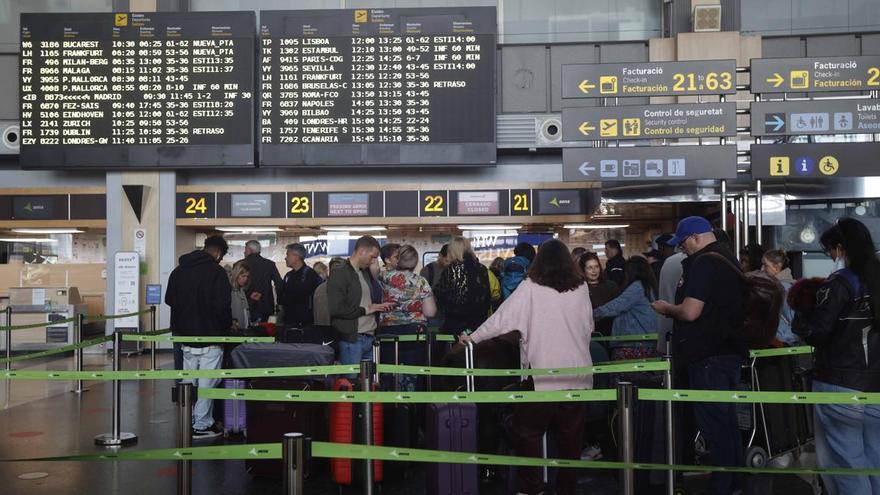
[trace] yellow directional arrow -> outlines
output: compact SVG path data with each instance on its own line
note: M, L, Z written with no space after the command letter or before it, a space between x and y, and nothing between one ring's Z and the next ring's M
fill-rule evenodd
M589 131L594 131L596 127L590 126L588 122L583 122L578 128L578 129L584 136L589 135Z
M785 80L783 76L778 73L774 73L772 78L770 78L766 79L766 82L773 84L773 87L776 88L780 86Z
M584 93L589 93L589 90L595 88L595 84L589 84L589 80L583 80L578 86L580 90Z

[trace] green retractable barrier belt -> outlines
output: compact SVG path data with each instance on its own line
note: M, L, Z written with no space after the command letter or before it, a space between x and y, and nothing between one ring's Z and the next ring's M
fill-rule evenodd
M8 362L16 362L44 357L69 352L78 349L100 344L112 340L113 336L103 336L81 342L80 344L73 344L58 348L14 357L7 359L6 358L0 359L0 364L4 364Z
M611 401L616 400L618 392L614 389L592 390L505 392L363 392L264 390L206 388L198 390L199 398L209 399L312 402L341 402L410 403L508 403Z
M616 342L639 341L655 341L659 338L657 333L652 333L648 334L623 335L615 336L599 336L590 338L592 341L601 342Z
M351 374L359 372L359 366L344 365L309 367L265 368L231 369L209 370L173 370L139 371L35 371L28 370L18 371L0 371L0 379L60 380L142 380L196 378L251 378L275 376L281 377L298 376L319 376L341 374Z
M789 347L768 349L752 350L749 352L751 358L773 357L778 356L794 355L809 354L813 352L813 348L810 346L799 346L797 347Z
M378 369L380 373L443 376L484 376L488 377L507 376L539 376L596 374L659 371L669 370L669 362L661 361L617 364L613 361L607 364L588 367L549 369L488 369L484 368L474 369L439 367L430 367L399 365L379 365Z
M813 475L817 474L867 476L880 475L880 468L862 469L827 468L737 468L695 465L678 465L533 458L461 452L453 452L405 448L390 446L371 446L322 442L312 442L311 456L320 458L367 459L394 461L542 467L555 467L616 470L628 468L648 470L706 472L725 472L759 474ZM13 459L2 459L1 462L68 461L173 461L184 460L201 461L222 460L281 459L281 443L253 444L161 449L100 454Z
M111 320L141 315L150 313L149 309L145 310L115 315L85 315L85 321L102 321Z
M873 393L853 392L849 393L837 392L753 392L731 391L674 390L641 388L637 392L639 400L663 401L702 402L798 404L843 404L876 405L880 404L880 393Z
M0 326L0 331L9 330L20 330L40 328L51 326L57 326L73 322L75 322L77 317L67 318L68 319L57 320L50 322L44 322L29 324L6 326Z
M179 336L140 334L125 334L121 337L123 341L141 341L164 342L187 343L214 343L218 344L225 343L275 343L275 337L226 336ZM162 332L167 333L168 331Z

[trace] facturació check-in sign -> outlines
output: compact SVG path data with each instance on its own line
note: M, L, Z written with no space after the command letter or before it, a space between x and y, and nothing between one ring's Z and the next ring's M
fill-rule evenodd
M728 60L596 64L575 64L562 66L562 98L638 97L655 96L704 95L717 95L734 94L736 90L736 61Z
M751 93L818 92L862 91L880 89L880 56L844 56L838 57L787 58L751 59Z
M597 107L580 107L564 108L562 112L564 141L581 141L682 138L724 137L736 135L736 105L733 101L719 103L652 105L628 105Z

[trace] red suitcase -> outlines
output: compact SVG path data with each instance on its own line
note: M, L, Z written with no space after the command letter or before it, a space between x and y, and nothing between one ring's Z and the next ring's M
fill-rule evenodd
M363 424L364 404L360 403L330 403L330 442L350 444L356 443L363 444L364 440ZM363 477L364 466L362 461L340 458L334 458L330 460L333 481L338 485L349 486L356 485ZM373 436L372 445L383 445L383 409L381 403L374 403L372 407ZM352 391L356 388L348 378L338 378L332 387L334 391ZM383 481L383 460L373 460L373 478L376 483Z

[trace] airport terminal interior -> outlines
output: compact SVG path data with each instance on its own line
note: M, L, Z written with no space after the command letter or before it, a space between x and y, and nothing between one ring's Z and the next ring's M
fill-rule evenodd
M0 0L0 491L4 494L535 494L880 494L880 311L871 302L872 289L880 290L880 0Z

